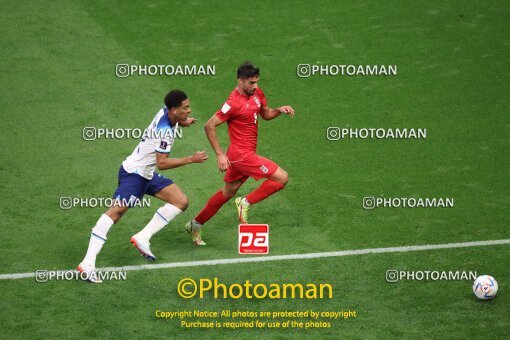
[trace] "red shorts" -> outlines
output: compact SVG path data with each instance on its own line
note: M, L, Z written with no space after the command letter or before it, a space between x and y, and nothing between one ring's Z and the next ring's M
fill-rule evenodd
M278 165L269 159L259 156L254 152L242 153L227 152L227 157L229 158L230 164L224 176L224 182L229 183L241 179L245 182L250 176L256 180L270 177L275 173L278 168Z

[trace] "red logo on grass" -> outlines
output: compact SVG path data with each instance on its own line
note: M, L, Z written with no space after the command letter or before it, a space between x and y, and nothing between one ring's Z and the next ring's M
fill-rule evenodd
M269 250L269 226L266 224L240 224L238 233L239 237L239 254L268 254Z

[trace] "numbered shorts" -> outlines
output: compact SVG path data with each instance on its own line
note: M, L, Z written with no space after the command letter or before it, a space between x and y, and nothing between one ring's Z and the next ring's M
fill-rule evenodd
M160 174L154 172L152 179L149 180L135 173L129 173L124 170L123 166L121 166L118 175L118 186L112 198L123 200L129 202L128 206L132 206L134 202L133 201L141 200L145 194L153 196L158 192L169 185L173 184L173 181Z
M243 155L240 160L232 160L224 176L224 181L228 183L241 179L245 182L250 176L256 180L271 177L275 173L278 168L278 165L272 161L266 158L253 153L249 154Z

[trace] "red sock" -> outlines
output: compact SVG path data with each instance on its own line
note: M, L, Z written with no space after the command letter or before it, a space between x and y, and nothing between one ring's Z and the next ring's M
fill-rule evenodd
M264 181L261 186L246 196L246 200L251 204L254 204L266 198L276 192L284 188L284 185L279 182L267 179L269 180Z
M218 210L230 199L224 196L221 190L220 190L212 196L208 201L206 205L202 210L196 217L195 219L198 223L203 224L207 222L211 217L215 215Z

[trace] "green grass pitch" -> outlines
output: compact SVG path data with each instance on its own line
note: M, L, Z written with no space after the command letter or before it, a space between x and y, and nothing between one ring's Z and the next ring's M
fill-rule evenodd
M91 229L104 208L59 209L59 197L109 197L116 188L118 167L138 142L134 139L83 141L82 127L145 128L162 105L162 98L172 87L186 90L198 124L184 131L184 138L175 142L172 155L179 158L203 149L210 155L209 161L164 172L186 191L191 207L151 240L159 263L238 258L236 211L231 201L204 227L205 247L193 246L183 227L223 184L202 126L234 88L236 67L247 59L261 67L261 84L270 106L293 105L296 118L283 117L267 122L259 119L259 153L274 160L291 175L287 188L252 208L250 221L270 224L270 255L302 254L357 249L509 239L510 122L509 117L510 17L508 1L315 1L208 2L204 1L23 1L1 2L0 38L1 186L0 275L73 268L80 262L86 250ZM110 281L98 286L78 281L35 282L34 278L0 280L0 330L3 338L178 338L397 338L468 338L482 335L504 339L510 331L510 246L493 246L361 255L315 259L130 271L126 281ZM331 321L330 329L185 329L178 320L164 320L154 317L157 309L168 311L193 310L289 311L310 309L320 311L357 310L357 318ZM333 299L183 299L176 292L178 281L185 278L218 278L225 283L330 283L333 287ZM146 224L161 203L153 198L151 208L132 209L112 228L97 263L99 268L146 264L129 243L129 237ZM388 270L469 270L494 276L501 286L495 300L480 302L471 293L471 281L407 281L387 283L384 274ZM398 76L315 76L303 79L296 75L297 64L397 64ZM326 140L328 126L363 128L427 128L426 140ZM147 76L115 77L115 64L216 64L216 76ZM381 208L364 211L361 198L366 197L454 197L453 208ZM260 183L249 180L239 193L246 194ZM228 145L225 125L218 132L224 149Z

